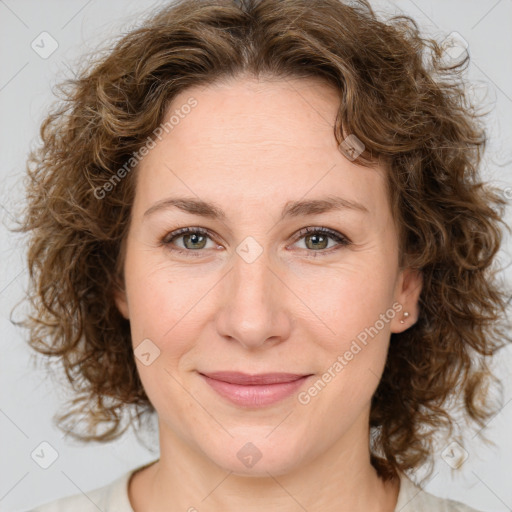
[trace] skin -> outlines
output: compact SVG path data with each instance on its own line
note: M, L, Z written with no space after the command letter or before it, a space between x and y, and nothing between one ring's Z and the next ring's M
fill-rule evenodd
M135 474L129 485L129 497L135 511L152 510L217 512L274 510L295 512L301 506L310 511L394 511L399 489L398 482L384 484L369 461L369 404L383 372L391 334L407 329L417 320L421 275L398 266L398 238L386 192L384 168L364 168L347 159L338 149L332 131L338 105L337 92L327 85L310 79L280 81L239 77L228 82L187 89L173 100L170 113L194 96L198 103L143 159L137 171L136 193L126 245L124 289L115 299L120 312L130 320L134 348L148 338L161 353L148 367L136 359L142 383L159 416L160 460ZM257 409L245 409L227 402L207 385L197 371L287 372L314 375L315 382L346 351L357 335L376 322L396 301L403 307L306 406L298 401L296 394L276 404ZM321 198L331 194L364 204L368 212L344 209L279 220L286 202ZM143 215L150 207L167 198L184 196L213 202L226 213L223 220L208 218L171 207ZM350 245L341 245L334 239L297 234L305 227L327 227L350 239ZM247 236L253 237L262 249L261 255L250 264L235 251ZM182 227L201 227L211 231L205 242L179 235L172 240L166 235ZM247 468L236 455L247 442L253 443L262 455L257 463ZM410 312L402 325L403 311Z

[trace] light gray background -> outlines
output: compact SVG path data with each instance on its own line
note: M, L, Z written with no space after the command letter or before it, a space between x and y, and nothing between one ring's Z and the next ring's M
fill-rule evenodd
M1 270L0 277L0 318L1 326L0 391L0 511L21 511L61 496L84 492L108 483L126 471L158 457L158 441L155 435L146 435L146 443L152 451L140 445L132 433L111 445L93 444L85 447L64 437L52 424L52 416L61 407L67 394L65 385L52 382L41 367L32 368L24 332L12 325L9 319L11 309L22 296L27 280L22 239L6 230L22 197L22 179L28 147L37 142L38 128L53 98L52 86L72 73L73 62L84 52L94 49L107 38L126 31L137 22L138 15L165 2L114 0L105 1L93 0L0 0L0 130L1 158L0 213L2 220L0 235ZM413 16L425 31L442 39L455 30L468 41L471 58L468 76L474 84L472 91L493 110L488 119L490 142L483 171L484 176L502 189L504 195L511 199L512 136L512 0L380 0L371 3L381 12L402 11ZM473 431L466 434L468 458L459 471L454 473L438 452L434 474L425 487L428 492L465 502L486 512L512 510L512 438L509 433L512 422L511 349L503 352L496 365L496 374L505 380L504 407L488 424L485 430L497 447L487 447ZM58 459L46 470L39 467L29 455L45 440L58 452ZM43 30L49 32L58 43L58 49L47 59L41 58L30 46ZM503 265L510 261L510 242L508 238L500 257ZM510 268L502 275L510 282Z

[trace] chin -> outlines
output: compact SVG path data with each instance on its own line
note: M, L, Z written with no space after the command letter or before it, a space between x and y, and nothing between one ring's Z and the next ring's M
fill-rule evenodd
M220 446L215 450L210 446L206 454L214 463L226 470L240 476L263 477L268 478L269 474L275 476L289 473L303 462L304 450L304 443L293 442L289 437L286 442L281 438L276 437L272 439L273 434L266 438L270 429L265 429L264 433L259 436L247 436L231 438L229 442Z

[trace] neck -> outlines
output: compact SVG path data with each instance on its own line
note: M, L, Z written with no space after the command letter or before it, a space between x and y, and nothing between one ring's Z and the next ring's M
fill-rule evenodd
M370 460L367 438L362 438L359 424L355 424L353 429L345 437L291 471L274 471L261 465L258 473L253 475L238 474L214 464L211 459L195 449L182 438L176 436L171 430L160 424L160 460L133 477L130 487L130 498L135 512L164 509L170 512L188 510L199 510L203 512L233 512L241 510L250 512L270 509L281 512L295 512L298 508L328 512L394 512L400 484L397 480L384 482L378 475Z

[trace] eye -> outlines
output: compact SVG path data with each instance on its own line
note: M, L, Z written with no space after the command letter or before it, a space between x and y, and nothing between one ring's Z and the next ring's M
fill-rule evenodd
M168 234L161 240L161 244L176 252L193 256L201 256L201 250L218 248L219 246L214 243L208 230L197 227L188 227L179 229ZM316 257L318 253L325 254L330 254L341 247L352 244L350 240L339 232L323 227L308 227L299 231L295 237L295 243L304 239L306 252L313 253L311 256ZM329 247L329 239L333 240L337 243ZM210 239L212 246L207 247L208 239ZM176 243L181 239L182 245Z
M304 240L306 250L307 249L313 249L307 252L319 253L325 253L329 254L333 251L326 249L333 249L332 244L329 248L329 239L334 240L338 246L347 246L351 244L351 241L346 237L340 233L331 229L322 227L309 227L301 230L297 235L296 239L297 241ZM335 250L340 249L334 244ZM312 254L313 258L317 256L317 254Z
M162 239L161 243L166 246L170 246L171 250L189 255L199 256L202 249L209 249L217 247L215 243L213 246L207 247L207 241L210 237L209 233L206 229L196 227L190 228L186 228L182 228L168 234ZM175 246L177 240L179 240L182 239L182 246L179 245ZM193 254L195 252L198 254Z

